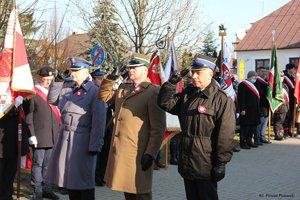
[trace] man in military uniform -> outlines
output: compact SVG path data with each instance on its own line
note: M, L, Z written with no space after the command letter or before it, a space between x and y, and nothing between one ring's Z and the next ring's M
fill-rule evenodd
M48 175L47 177L49 182L68 189L68 192L70 200L95 200L95 173L97 154L102 149L106 118L106 106L104 102L97 99L97 95L98 87L89 79L89 71L90 63L80 58L72 58L70 69L73 84L69 83L64 85L64 80L62 75L57 76L50 86L48 97L48 102L57 105L61 112L62 125L49 162Z
M116 91L112 90L114 83L120 74L117 68L103 80L99 94L99 98L104 101L115 105L115 124L106 171L105 178L106 185L111 189L123 192L126 200L137 200L135 199L151 200L152 196L151 192L152 186L153 161L158 153L162 140L163 135L166 129L166 117L165 113L157 104L157 97L160 86L152 84L147 77L149 64L149 59L145 55L139 54L134 54L128 65L129 77L130 81L127 83L122 83Z
M184 179L187 200L218 200L217 187L217 182L223 179L225 175L225 164L231 160L233 152L235 128L235 111L233 99L220 89L212 79L215 65L209 57L199 55L192 63L191 67L192 85L187 86L181 93L175 94L176 89L176 85L189 70L183 69L180 73L176 72L172 74L169 80L163 84L160 90L158 98L158 103L165 111L178 116L182 132L180 140L180 146L178 162L178 171Z
M30 132L29 143L33 148L33 153L31 173L31 183L34 189L34 193L31 199L36 200L42 199L42 197L53 199L60 199L52 190L51 185L45 183L47 172L49 159L55 142L58 134L59 126L61 122L59 110L58 111L57 107L47 103L48 88L54 77L54 69L49 66L45 66L37 72L39 83L35 85L35 90L37 95L30 99L29 104L28 112L26 116L26 123L28 127Z

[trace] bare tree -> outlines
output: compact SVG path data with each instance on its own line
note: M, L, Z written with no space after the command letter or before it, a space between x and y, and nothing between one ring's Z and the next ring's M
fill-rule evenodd
M128 47L133 51L147 54L155 49L156 41L166 36L168 27L170 27L170 38L174 41L177 52L183 52L183 49L189 49L193 51L197 49L201 46L202 34L204 29L212 23L203 21L202 22L201 13L201 9L198 5L200 0L113 0L118 18L118 23L127 42ZM87 1L72 0L73 3L77 8L85 23L89 28L92 27L91 17L89 14L94 5L91 0L89 4Z

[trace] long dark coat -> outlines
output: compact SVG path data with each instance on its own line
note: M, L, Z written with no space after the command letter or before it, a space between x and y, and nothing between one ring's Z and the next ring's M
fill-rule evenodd
M240 125L257 125L260 123L259 110L259 101L260 101L258 96L254 94L254 92L246 85L244 81L243 81L239 84L238 88L238 92L237 99L238 97L238 102L239 112L244 111L247 113L244 116L240 115ZM252 85L255 87L253 84Z
M137 194L150 192L152 187L152 167L145 171L142 170L141 165L141 159L143 154L148 154L155 158L159 150L162 140L163 135L166 129L166 117L165 113L157 104L157 97L159 89L159 86L153 85L150 81L142 82L139 86L139 90L134 91L133 88L134 88L133 84L122 84L116 92L112 91L113 81L104 78L99 91L99 98L104 101L108 102L115 105L115 123L105 177L106 184L110 189Z
M77 190L91 189L95 187L96 154L89 153L89 151L100 152L103 142L106 118L106 104L97 98L97 94L98 88L89 80L78 93L73 93L73 85L71 84L63 88L63 83L53 81L50 86L48 97L49 103L56 103L61 112L62 126L59 133L58 138L53 148L52 154L49 162L48 173L48 182L53 183L61 187Z

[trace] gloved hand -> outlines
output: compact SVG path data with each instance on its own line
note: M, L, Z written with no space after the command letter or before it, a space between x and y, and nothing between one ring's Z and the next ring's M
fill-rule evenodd
M18 108L22 103L23 105L23 97L21 96L17 96L15 100L15 107Z
M182 69L179 73L178 71L174 71L171 75L168 81L172 84L174 85L178 83L181 79L189 73L189 68L186 68Z
M98 151L88 151L88 154L92 156L97 155Z
M217 165L213 168L212 176L213 180L217 182L221 180L225 177L225 165L226 164L222 163Z
M145 171L150 168L153 164L153 160L152 156L151 156L148 154L144 154L142 157L141 162L143 172L144 171Z
M28 140L29 144L34 146L36 148L38 143L37 140L36 136L32 136L28 138Z
M107 79L112 80L117 80L122 74L126 73L126 65L124 65L120 67L114 67L114 69L107 77Z
M56 76L55 77L55 82L64 82L65 79L70 76L70 71L71 70L67 69L63 72L58 72Z

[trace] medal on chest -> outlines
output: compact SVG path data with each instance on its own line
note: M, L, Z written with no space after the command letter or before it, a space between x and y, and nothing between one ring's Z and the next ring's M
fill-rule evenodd
M206 111L206 107L204 106L198 106L198 112L201 113L205 113Z
M81 91L83 90L78 90L76 93L77 96L81 96L83 92Z
M134 90L134 93L136 93L140 91L141 90L141 86L137 86Z

